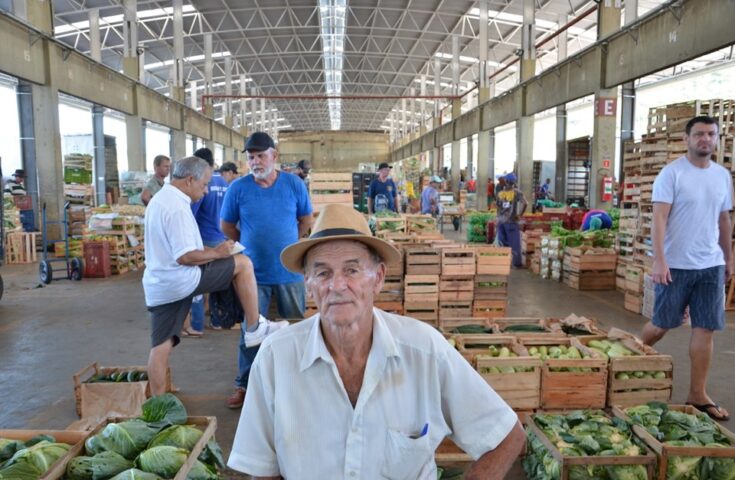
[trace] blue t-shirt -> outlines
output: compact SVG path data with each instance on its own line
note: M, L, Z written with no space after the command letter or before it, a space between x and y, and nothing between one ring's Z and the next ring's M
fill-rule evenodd
M387 210L396 211L395 198L397 192L395 184L392 179L388 178L386 182L382 182L377 178L371 182L369 187L368 196L373 199L373 208L375 212L383 210Z
M438 199L439 195L437 190L431 186L427 186L422 192L421 197L421 214L429 214L436 213L436 211L432 211L432 206L436 209L438 206ZM434 203L432 205L432 200Z
M191 208L196 220L203 242L208 243L220 243L226 239L221 229L220 220L220 214L225 194L228 188L228 184L224 178L218 173L214 173L208 185L208 193L197 202L192 204Z
M257 282L262 285L278 285L303 281L303 276L290 272L283 267L280 260L280 253L287 246L298 241L298 218L312 214L312 207L304 182L296 175L279 171L275 182L270 188L264 188L255 183L254 175L248 175L234 181L227 190L221 212L221 219L232 224L240 223L240 241L246 248L244 254L248 255L253 263Z

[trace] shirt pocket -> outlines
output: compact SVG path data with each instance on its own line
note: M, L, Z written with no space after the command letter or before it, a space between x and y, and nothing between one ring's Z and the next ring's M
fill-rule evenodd
M381 472L382 476L390 480L417 480L423 468L432 458L434 451L430 443L429 435L426 434L418 438L412 438L405 434L395 430L388 430L386 439L384 461Z

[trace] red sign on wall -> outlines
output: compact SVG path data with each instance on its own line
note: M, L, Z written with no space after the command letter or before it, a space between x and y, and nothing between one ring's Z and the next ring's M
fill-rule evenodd
M602 164L602 168L610 169L611 161L608 159L603 159Z
M597 98L595 104L595 116L600 117L611 116L615 116L617 111L617 98Z

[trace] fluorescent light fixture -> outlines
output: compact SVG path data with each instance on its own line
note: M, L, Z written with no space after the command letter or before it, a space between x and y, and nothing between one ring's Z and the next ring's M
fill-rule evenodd
M319 0L320 31L323 50L323 61L326 92L328 96L341 96L344 42L346 25L346 0ZM328 99L328 105L332 130L339 130L341 126L341 98Z
M81 31L88 31L89 27L89 21L85 20L64 25L54 27L54 33L56 38L60 38L70 35L79 33ZM173 7L167 7L163 8L158 8L147 10L143 10L136 12L138 19L148 19L169 17L173 15ZM124 17L123 13L122 14L100 17L100 27L106 26L113 27L122 25ZM191 5L183 5L182 9L184 16L188 16L198 14L195 8Z
M172 59L161 62L156 62L147 64L143 67L147 70L151 70L159 68L166 67L173 65L175 59ZM205 60L205 54L200 54L202 55L197 55L186 57L183 59L185 63L193 63ZM223 52L214 52L212 55L212 59L228 57L232 55L228 50Z

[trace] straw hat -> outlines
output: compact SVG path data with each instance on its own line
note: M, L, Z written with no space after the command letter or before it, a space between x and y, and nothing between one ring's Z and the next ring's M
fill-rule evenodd
M303 273L303 259L309 249L323 242L345 240L352 240L360 242L374 249L387 265L401 260L400 252L390 243L381 239L374 237L363 215L349 206L337 204L328 204L321 211L314 225L310 236L286 247L281 253L280 258L285 268L296 273Z

